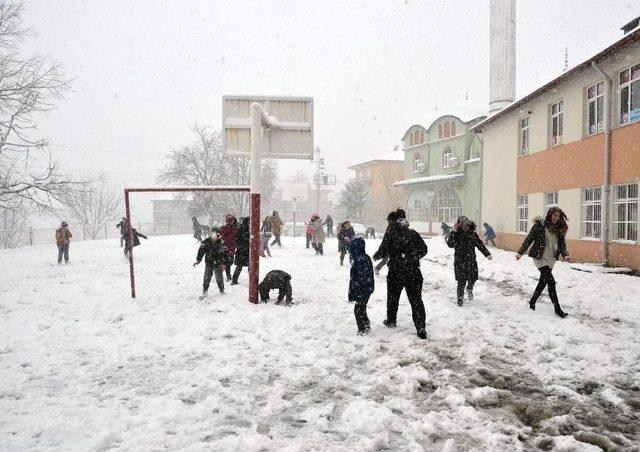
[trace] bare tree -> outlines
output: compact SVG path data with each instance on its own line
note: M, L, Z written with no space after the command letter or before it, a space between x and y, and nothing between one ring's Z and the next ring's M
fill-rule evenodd
M96 179L87 183L83 190L73 190L66 193L61 197L60 201L62 205L62 212L71 219L82 226L84 231L91 239L95 239L106 223L117 218L117 214L122 207L123 203L121 190L117 190L114 186L109 183L104 175L102 175Z
M0 208L0 245L4 248L11 248L28 243L28 238L27 223L29 216L28 208L24 204L20 204L11 209L4 209Z
M170 151L168 166L160 172L158 179L161 183L190 186L195 185L248 185L250 181L250 160L246 158L240 158L227 155L223 149L221 133L195 124L192 129L198 138L193 144ZM239 216L248 214L248 207L249 198L247 194L242 192L231 192L227 193L193 193L190 205L190 214L199 216L208 214L219 215L229 212ZM272 190L275 183L275 166L267 162L263 165L262 172L265 177L264 186L267 190Z
M61 99L63 94L69 89L69 82L65 77L61 65L38 55L25 58L20 54L19 47L29 31L22 24L23 2L3 1L0 4L0 208L5 210L14 209L26 202L48 210L52 208L51 199L57 199L72 187L72 182L59 175L57 167L46 150L46 139L31 136L36 127L35 118L36 114L49 111L54 108L53 100ZM36 158L46 160L46 170L35 170L33 164Z

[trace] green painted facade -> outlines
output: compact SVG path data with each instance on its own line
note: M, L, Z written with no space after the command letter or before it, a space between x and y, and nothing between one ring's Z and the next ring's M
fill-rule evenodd
M481 137L468 129L485 118L484 115L465 122L452 115L446 115L438 118L427 128L417 125L410 127L406 132L402 140L405 157L404 162L404 179L393 184L406 191L407 197L406 209L409 221L415 229L422 233L439 233L441 221L452 225L459 215L464 215L477 222L479 221L481 168L480 161L482 146Z

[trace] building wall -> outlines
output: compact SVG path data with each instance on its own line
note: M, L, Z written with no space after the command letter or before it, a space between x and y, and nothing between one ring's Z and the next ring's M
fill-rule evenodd
M569 218L568 246L573 257L579 261L599 262L602 258L600 241L592 239L581 239L582 188L601 186L604 182L604 133L588 134L587 88L603 79L593 68L586 68L560 84L483 127L483 141L482 220L492 224L500 235L499 244L507 249L516 250L524 238L523 234L516 233L516 202L518 194L527 194L529 198L529 226L536 216L543 214L543 194L558 191L559 203ZM640 62L640 42L636 42L597 62L613 80L611 152L611 185L640 181L640 122L620 125L619 71ZM610 263L640 270L640 244L610 243ZM550 105L559 100L563 100L563 139L561 144L551 146L550 138ZM520 127L519 120L529 115L529 155L518 157Z

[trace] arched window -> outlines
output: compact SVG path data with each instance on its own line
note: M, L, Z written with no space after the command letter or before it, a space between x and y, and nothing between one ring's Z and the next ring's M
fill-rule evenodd
M456 125L455 121L452 121L451 124L451 136L455 136L456 134Z
M455 190L451 187L443 187L436 195L432 204L432 214L437 218L439 222L443 222L451 224L455 222L458 216L462 215L462 209L460 201Z
M444 138L446 138L450 136L450 125L448 121L444 123Z
M409 135L410 141L410 146L414 146L414 135L412 131Z
M411 222L424 222L428 221L428 208L430 199L428 193L422 190L414 190L409 196L406 206L407 219Z
M421 130L420 133L420 142L421 144L425 142L424 131Z
M443 156L442 160L443 164L443 168L446 168L450 166L450 161L453 156L452 149L448 146L444 148L443 152Z
M418 172L422 172L424 168L424 164L423 163L422 158L419 152L416 152L414 156L413 165L413 171L414 173Z
M438 138L441 139L443 138L443 125L441 122L438 126Z

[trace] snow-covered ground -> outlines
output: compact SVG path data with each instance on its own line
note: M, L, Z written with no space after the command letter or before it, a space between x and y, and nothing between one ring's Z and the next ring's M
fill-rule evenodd
M430 251L422 264L428 340L417 339L404 294L395 330L384 328L386 283L382 275L368 307L373 329L367 337L357 337L352 307L346 300L349 266L339 267L335 240L327 242L323 258L304 248L304 238L284 238L284 249L272 249L273 258L261 260L261 273L277 268L293 274L294 307L247 303L247 273L221 297L213 284L208 304L199 301L203 266L192 268L197 246L191 236L152 237L136 249L138 299L129 299L128 267L116 240L72 243L70 265L57 266L55 245L0 251L0 450L213 450L218 451L321 450L342 451L365 450L597 450L614 445L637 449L640 439L640 278L574 271L560 262L555 271L562 305L570 315L566 320L556 317L546 296L533 313L526 303L536 283L537 271L529 259L516 262L512 253L495 250L493 262L479 256L481 279L477 284L476 300L460 308L455 304L452 253L439 237L427 241ZM366 248L371 255L379 241L369 240Z

